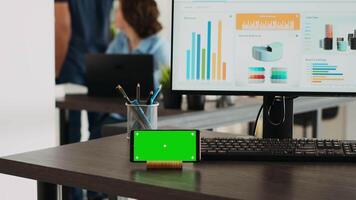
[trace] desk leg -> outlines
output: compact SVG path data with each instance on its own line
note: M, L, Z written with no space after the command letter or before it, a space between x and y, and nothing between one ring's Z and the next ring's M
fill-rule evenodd
M37 199L40 200L57 200L57 185L48 183L41 182L37 182L37 193L38 195Z
M323 109L318 109L317 112L316 126L315 135L312 136L315 138L317 138L321 136L321 134L320 136L322 125L321 127L322 123L321 125L322 121L322 113Z
M311 117L312 123L312 138L317 138L321 135L319 135L319 131L321 123L321 111L319 108L317 111L313 111L312 114L312 119Z
M68 119L67 110L61 109L60 112L60 123L59 121L60 125L60 145L63 145L68 143L68 140L66 132L67 132L68 128Z
M251 136L256 136L254 130L255 122L249 122L248 125L248 135Z
M60 127L59 133L60 133L59 139L60 137L60 145L64 145L68 143L68 134L66 134L68 130L68 114L67 110L63 109L60 109L60 122L59 120ZM68 187L62 186L60 191L58 191L62 194L60 194L63 200L66 199L68 199L69 192L67 188Z

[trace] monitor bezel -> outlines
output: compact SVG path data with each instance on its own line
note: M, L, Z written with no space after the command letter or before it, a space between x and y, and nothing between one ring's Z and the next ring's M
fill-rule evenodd
M354 92L312 92L308 91L304 92L294 91L236 91L214 90L178 90L173 88L173 58L174 52L173 48L174 40L174 4L175 0L172 0L171 15L171 68L171 72L170 76L171 80L171 84L170 87L172 92L176 94L181 94L204 95L222 95L245 96L311 96L334 97L356 97L356 91Z

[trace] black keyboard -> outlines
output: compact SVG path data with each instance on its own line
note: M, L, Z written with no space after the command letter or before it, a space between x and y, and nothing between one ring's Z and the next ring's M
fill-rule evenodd
M356 161L356 141L325 140L293 139L250 139L228 138L202 138L201 143L201 156L202 160L234 160L257 161L304 161L351 162Z

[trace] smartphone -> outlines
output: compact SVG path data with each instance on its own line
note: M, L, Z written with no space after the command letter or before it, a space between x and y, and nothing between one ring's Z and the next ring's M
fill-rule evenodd
M163 161L167 161L198 162L200 159L200 132L197 130L133 130L130 134L130 161L133 162Z

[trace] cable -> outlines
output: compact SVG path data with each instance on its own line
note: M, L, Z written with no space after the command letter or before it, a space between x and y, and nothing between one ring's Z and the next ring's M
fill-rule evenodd
M258 122L261 112L263 109L263 104L262 104L258 112L257 118L256 118L253 131L253 135L256 136L256 131Z
M282 98L281 96L281 98L283 102L283 115L282 120L277 123L276 122L272 122L270 118L270 115L272 108L277 100L281 100L278 98L274 97L272 104L269 106L268 113L268 118L267 118L270 124L275 125L273 126L278 126L282 125L285 121L286 117L286 99L284 95Z
M277 98L275 96L274 99L268 110L268 116L267 118L272 125L278 126L284 123L286 119L286 100L292 100L298 98L298 96L287 97L283 96L284 97L280 97L283 101L283 119L278 123L273 123L270 119L270 114L272 107L273 106ZM259 110L254 124L253 135L256 136L256 131L259 119L264 106L264 104L262 104Z

